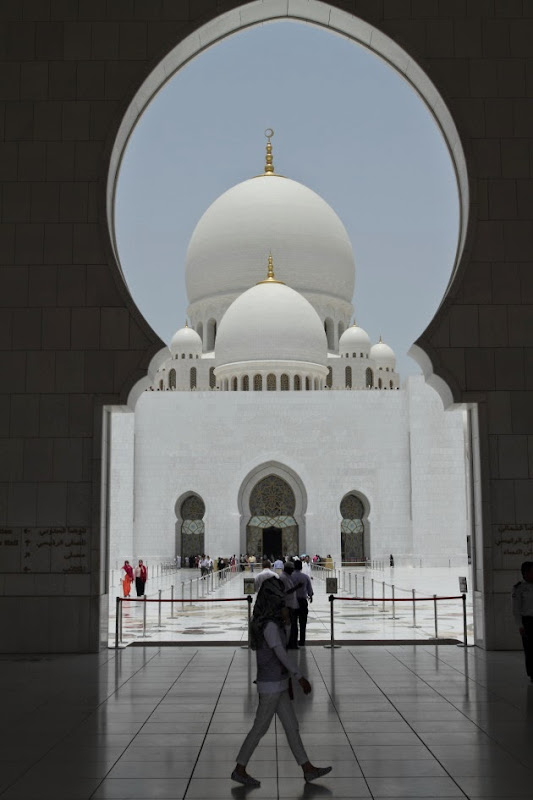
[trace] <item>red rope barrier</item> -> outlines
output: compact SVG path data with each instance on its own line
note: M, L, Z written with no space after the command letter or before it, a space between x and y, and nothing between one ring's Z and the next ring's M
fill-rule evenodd
M462 595L457 596L430 597L414 598L394 598L390 597L386 598L358 597L347 597L333 596L333 600L346 601L363 601L368 602L373 600L375 602L407 602L412 603L413 601L418 602L423 601L446 600L462 600Z
M187 598L181 599L182 598L168 599L150 599L142 597L128 597L124 598L118 597L117 599L122 602L127 601L137 601L149 603L151 602L158 603L174 603L179 602L183 603L198 602L207 602L205 603L220 602L247 601L247 596L242 597L218 599L204 598L193 598L192 600Z

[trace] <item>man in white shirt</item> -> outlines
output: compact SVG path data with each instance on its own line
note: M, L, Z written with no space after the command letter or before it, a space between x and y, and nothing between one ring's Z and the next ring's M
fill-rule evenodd
M246 772L246 766L261 739L269 729L272 718L276 714L284 729L290 748L297 762L302 768L305 781L310 782L330 772L332 767L315 767L309 760L300 737L298 722L292 704L289 676L295 677L306 695L312 691L311 684L291 663L286 650L288 615L284 602L284 592L281 581L270 579L263 582L255 603L250 632L252 649L256 650L257 664L257 687L259 695L259 703L253 727L246 737L237 757L237 764L231 776L233 780L247 786L260 786L260 782Z
M262 563L262 570L256 574L254 580L255 592L258 593L261 586L264 581L268 579L273 577L278 579L278 574L271 569L271 563L269 559L265 559Z

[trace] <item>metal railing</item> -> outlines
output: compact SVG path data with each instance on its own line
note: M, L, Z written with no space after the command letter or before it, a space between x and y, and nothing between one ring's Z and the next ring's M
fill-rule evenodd
M142 603L143 607L143 630L142 637L146 639L147 621L147 603L158 603L158 627L161 628L161 605L171 603L171 619L173 615L174 604L187 603L187 600L173 598L169 599L161 599L161 590L159 590L159 597L155 599L148 598L147 596L139 597L116 597L115 643L115 649L118 649L123 642L123 617L122 612L124 603ZM243 597L229 598L196 598L195 603L247 602L248 606L248 648L250 645L250 629L252 598L251 594Z
M451 596L438 596L434 594L430 597L415 597L415 590L413 589L411 598L397 598L395 595L395 587L392 585L392 593L391 597L379 597L375 598L372 594L372 605L378 603L382 603L382 607L381 611L385 611L385 603L391 603L392 607L392 615L390 618L394 620L399 619L396 615L396 603L408 602L412 603L413 628L417 628L416 619L416 603L423 602L432 601L434 610L434 620L435 640L438 640L438 619L437 602L442 601L462 600L463 626L463 642L461 646L468 647L467 613L466 608L466 594ZM334 628L334 601L349 602L363 602L368 603L370 598L364 597L342 597L331 594L328 599L330 603L330 643L324 647L331 648L337 648L341 646L335 643Z

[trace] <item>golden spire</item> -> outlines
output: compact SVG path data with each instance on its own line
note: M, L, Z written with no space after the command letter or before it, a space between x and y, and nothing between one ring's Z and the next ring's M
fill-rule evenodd
M276 279L274 273L274 268L272 255L270 252L268 259L268 264L267 279L258 282L258 286L260 284L270 283L283 284L283 282Z
M265 131L265 135L267 139L266 152L266 160L264 174L266 175L270 175L274 174L274 169L273 160L271 139L274 134L274 130L271 128L267 128Z
M380 333L379 342L379 343L383 343L382 337Z

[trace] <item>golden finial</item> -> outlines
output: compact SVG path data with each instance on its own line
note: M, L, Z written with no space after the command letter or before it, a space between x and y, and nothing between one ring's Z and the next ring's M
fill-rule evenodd
M258 282L258 286L260 284L270 283L283 284L283 282L276 279L274 274L274 270L273 259L271 252L268 258L268 262L267 279Z
M352 325L352 327L357 327L357 325L355 317L354 317Z
M274 130L271 128L267 128L264 133L267 139L266 152L266 160L264 174L269 175L274 174L274 169L273 160L271 139L274 134Z
M186 318L185 322L185 326L183 327L188 328L188 322Z
M383 343L382 337L380 333L379 342L379 343Z

